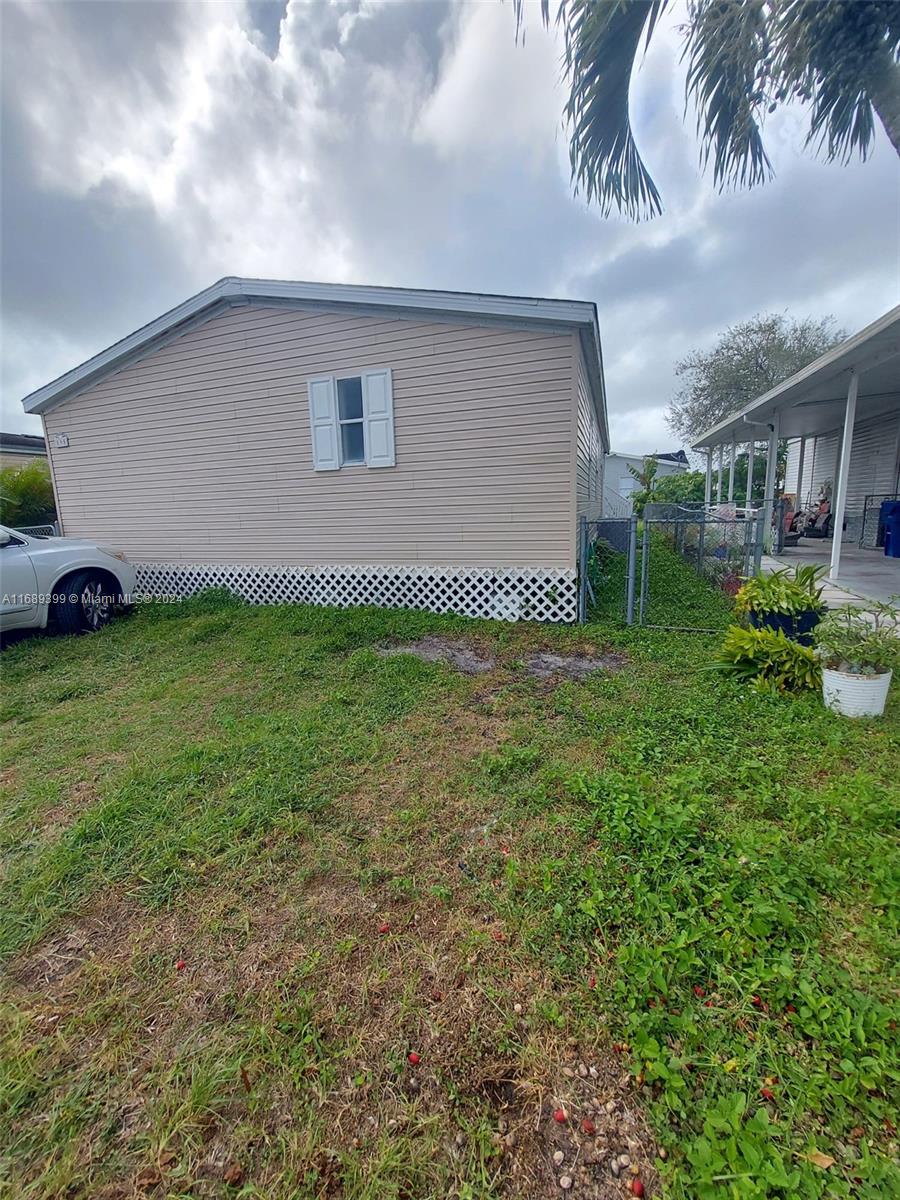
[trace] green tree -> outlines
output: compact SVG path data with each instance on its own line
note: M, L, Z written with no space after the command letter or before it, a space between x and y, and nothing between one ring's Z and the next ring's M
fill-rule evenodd
M694 350L675 364L675 372L682 384L667 409L666 420L673 432L689 444L709 428L765 393L815 359L846 336L843 330L836 329L833 317L792 319L784 314L764 314L731 326L722 334L711 351Z
M763 118L785 103L801 103L809 110L808 147L828 161L866 158L874 140L874 115L878 117L896 151L900 155L900 2L888 0L688 0L688 21L682 26L683 58L687 63L686 99L696 107L702 169L711 163L716 187L751 187L768 181L773 173L762 136ZM564 71L569 91L565 114L570 130L570 161L574 185L607 214L614 208L637 220L663 211L659 192L638 150L630 123L630 82L639 58L649 43L670 0L556 0L555 20L564 32ZM518 35L523 29L526 0L513 0ZM544 25L551 21L551 0L540 0Z
M0 524L10 527L50 523L56 519L55 504L49 467L45 459L37 458L25 466L11 466L0 470Z

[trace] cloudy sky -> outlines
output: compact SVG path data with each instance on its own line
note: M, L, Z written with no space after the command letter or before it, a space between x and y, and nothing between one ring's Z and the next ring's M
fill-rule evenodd
M436 0L205 3L2 0L3 68L2 191L3 429L40 432L40 422L23 414L19 398L224 274L590 298L599 304L614 448L642 452L670 447L663 412L674 385L673 363L689 349L709 345L727 324L767 309L836 317L848 330L860 327L900 300L897 160L882 136L870 161L847 168L821 165L802 154L804 127L800 113L779 112L766 133L778 180L754 193L719 196L697 172L697 143L683 121L683 78L677 59L676 12L650 52L632 92L639 143L663 193L666 214L647 225L600 217L570 193L557 42L532 13L524 46L515 42L511 4L485 0L454 4Z

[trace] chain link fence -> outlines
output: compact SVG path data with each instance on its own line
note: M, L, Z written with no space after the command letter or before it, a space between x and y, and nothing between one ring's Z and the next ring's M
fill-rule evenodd
M643 519L604 519L582 524L579 620L608 620L649 627L718 632L730 624L734 597L743 579L759 568L764 546L764 532L771 527L771 508L745 513L729 507L711 511L702 506L646 505Z
M865 495L858 543L861 548L876 549L884 546L884 530L881 520L881 504L885 501L900 500L900 493L883 493Z

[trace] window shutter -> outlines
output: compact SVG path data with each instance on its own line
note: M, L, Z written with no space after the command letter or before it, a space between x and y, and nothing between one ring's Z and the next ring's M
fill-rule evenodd
M362 376L367 464L368 468L391 467L395 465L392 383L391 370L365 371Z
M309 380L308 385L311 437L314 467L316 471L337 470L340 465L337 432L335 387L333 377L323 377Z

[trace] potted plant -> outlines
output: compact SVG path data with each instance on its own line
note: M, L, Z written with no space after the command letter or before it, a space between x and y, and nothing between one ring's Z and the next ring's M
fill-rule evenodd
M851 717L878 716L883 713L894 668L900 667L900 610L891 603L875 603L866 609L848 606L830 613L816 631L817 653L822 663L823 698L826 706L832 710Z
M812 633L827 608L822 600L822 587L818 585L825 568L814 566L803 566L792 572L787 568L767 574L761 572L748 579L737 593L735 607L738 614L747 616L752 627L779 630L787 637L806 645L813 645Z

